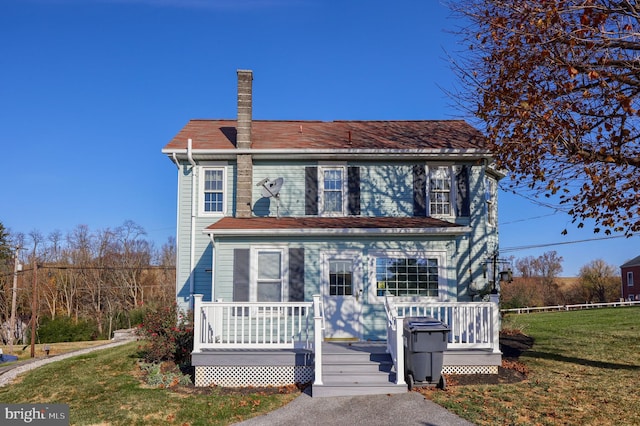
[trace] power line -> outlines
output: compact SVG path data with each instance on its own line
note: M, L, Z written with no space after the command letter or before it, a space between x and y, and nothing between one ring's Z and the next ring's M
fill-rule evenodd
M547 203L542 201L537 197L530 196L518 191L514 188L507 188L501 183L499 183L498 186L502 191L521 197L534 204L547 208L551 209L557 212L561 211L566 213L570 212L568 208L562 208L558 205Z
M562 245L574 244L588 242L596 241L613 239L622 238L628 238L624 235L619 235L617 236L610 236L579 240L552 243L538 244L523 246L508 247L500 249L501 253L506 252L520 251L530 249L537 248L541 248Z
M136 270L160 270L169 271L177 268L174 266L151 265L136 267L128 267L124 266L120 267L116 266L87 266L65 265L51 265L39 264L38 269L45 269L68 270L78 270L82 271L95 270L111 271ZM17 273L22 274L28 272L33 271L33 268L24 268ZM0 277L5 277L13 275L13 272L11 273L0 274Z
M543 215L536 216L527 218L519 219L507 222L502 222L501 221L500 226L521 222L524 222L532 220L546 217L555 215L560 212L557 209L555 212Z

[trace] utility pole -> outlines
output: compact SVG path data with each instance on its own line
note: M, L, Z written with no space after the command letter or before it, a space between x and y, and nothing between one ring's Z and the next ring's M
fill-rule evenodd
M36 315L37 307L37 260L34 255L33 277L32 292L32 302L31 325L31 358L35 358L35 341L36 331L37 313Z
M8 335L9 353L13 355L13 347L15 331L16 321L16 314L17 292L18 271L19 267L19 263L18 256L20 247L15 247L14 264L13 282L12 295L12 303L11 307L10 328Z

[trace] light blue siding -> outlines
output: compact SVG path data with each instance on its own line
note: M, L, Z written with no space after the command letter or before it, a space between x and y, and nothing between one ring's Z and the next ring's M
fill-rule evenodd
M361 216L413 216L413 182L412 165L375 163L376 164L360 164L361 193Z
M321 291L321 270L320 259L322 251L355 250L361 252L365 261L370 252L383 250L441 252L446 252L446 299L464 301L471 299L470 287L485 287L488 279L482 274L483 266L498 247L498 227L488 226L484 184L485 167L481 165L473 165L469 170L470 202L471 217L449 219L471 228L470 234L456 237L409 237L397 238L377 237L321 238L276 238L272 237L232 238L217 240L215 254L209 236L202 232L220 217L199 215L200 189L196 178L195 216L192 228L192 166L184 162L178 173L179 196L178 205L178 248L176 293L178 302L183 309L189 309L191 293L203 294L205 301L216 299L233 300L233 249L248 248L257 244L284 244L305 249L305 299L309 300ZM413 216L413 162L367 162L342 163L360 168L360 196L362 216ZM276 216L276 199L262 197L259 182L266 178L273 180L279 177L285 178L279 197L279 216L305 216L305 167L318 166L318 162L302 161L282 163L275 161L254 161L252 195L252 207L254 216ZM378 301L369 300L369 292L364 291L364 330L366 338L379 338L379 332L384 329L384 308ZM226 166L227 176L226 199L228 216L235 215L236 165L234 161ZM368 287L368 262L364 261L364 289ZM193 271L191 271L191 249L193 243L194 250ZM194 288L190 289L190 281L193 276ZM215 278L215 295L212 287Z
M280 192L279 199L279 212L280 216L304 216L305 212L305 167L310 166L314 166L317 164L310 162L289 162L285 164L273 162L255 162L253 170L253 212L255 216L264 217L268 216L275 217L277 212L277 199L263 197L261 193L262 187L258 185L263 179L268 178L272 181L281 176L284 180L284 184Z
M386 320L382 300L371 300L368 261L369 253L391 250L401 252L419 251L424 252L446 252L446 263L442 271L446 278L446 299L452 301L457 299L457 286L456 273L457 265L455 241L449 237L437 237L428 241L403 238L382 239L378 237L357 237L348 242L338 238L327 241L316 238L303 238L255 237L250 239L244 238L226 238L216 241L215 292L215 299L232 300L233 290L233 250L241 248L247 249L254 245L287 245L291 247L303 247L305 251L305 300L311 300L314 294L321 294L322 273L320 260L322 252L357 251L363 255L363 270L362 282L356 284L363 289L364 304L363 323L366 339L382 339Z
M178 252L176 282L176 291L177 301L181 309L186 310L191 309L191 294L203 294L205 300L211 300L212 260L212 247L209 237L203 233L204 229L219 220L222 216L203 216L200 212L201 197L199 183L199 174L203 170L197 165L195 173L193 167L188 162L183 162L178 173L178 192L180 196L178 203ZM231 163L225 166L226 175L225 201L228 215L232 215L234 211L235 174L235 163ZM191 256L192 238L194 248L193 271L191 270L192 262ZM195 183L195 198L192 205L192 191ZM193 288L191 288L192 275L193 273ZM192 222L192 213L196 214Z

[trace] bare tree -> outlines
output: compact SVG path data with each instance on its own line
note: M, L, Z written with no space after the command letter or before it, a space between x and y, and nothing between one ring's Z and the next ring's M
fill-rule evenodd
M141 284L141 280L144 269L150 265L151 255L151 247L150 243L142 238L146 233L141 226L132 221L125 221L124 224L116 229L116 238L118 242L119 253L115 261L115 271L117 275L118 285L124 288L124 292L125 300L130 308L134 308L144 303L144 288Z
M600 302L610 302L621 298L620 285L621 280L616 267L608 264L603 259L597 259L584 266L580 270L580 278L582 286L589 300Z
M515 187L529 187L537 195L555 196L581 228L586 220L594 219L594 232L624 232L629 235L640 230L640 7L636 0L469 0L462 2L450 2L451 8L462 16L468 25L459 31L469 49L454 67L462 82L460 97L485 124L486 132L499 165L510 171Z
M564 299L563 294L559 291L559 287L556 280L562 271L562 266L563 258L558 255L556 251L548 251L537 257L530 256L515 260L516 273L520 278L514 281L514 285L503 288L503 292L507 290L508 295L503 295L503 300L507 297L519 301L527 306L552 305L564 303Z
M71 317L77 321L81 319L95 321L98 335L110 335L119 318L123 318L131 324L131 311L146 302L161 305L170 303L175 298L175 238L170 238L159 251L146 239L144 228L131 221L127 221L119 227L93 232L85 225L78 225L63 237L60 231L51 232L45 239L37 229L26 235L7 233L10 246L20 245L26 249L20 252L25 264L38 260L38 295L40 300L36 308L39 313L53 319L60 315ZM0 260L0 296L0 304L5 307L0 312L0 324L9 316L13 259ZM32 269L28 268L18 274L19 285L17 311L24 318L32 313Z

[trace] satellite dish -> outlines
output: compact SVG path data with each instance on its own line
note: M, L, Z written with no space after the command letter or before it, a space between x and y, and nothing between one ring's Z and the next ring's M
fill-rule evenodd
M284 181L283 177L279 177L272 181L269 181L268 178L263 181L262 185L261 196L268 198L275 197L277 198L283 185Z
M261 195L266 198L272 198L272 197L276 199L276 217L279 217L279 202L280 204L279 194L284 182L284 178L280 177L272 181L267 178L263 179L257 186L262 186Z

